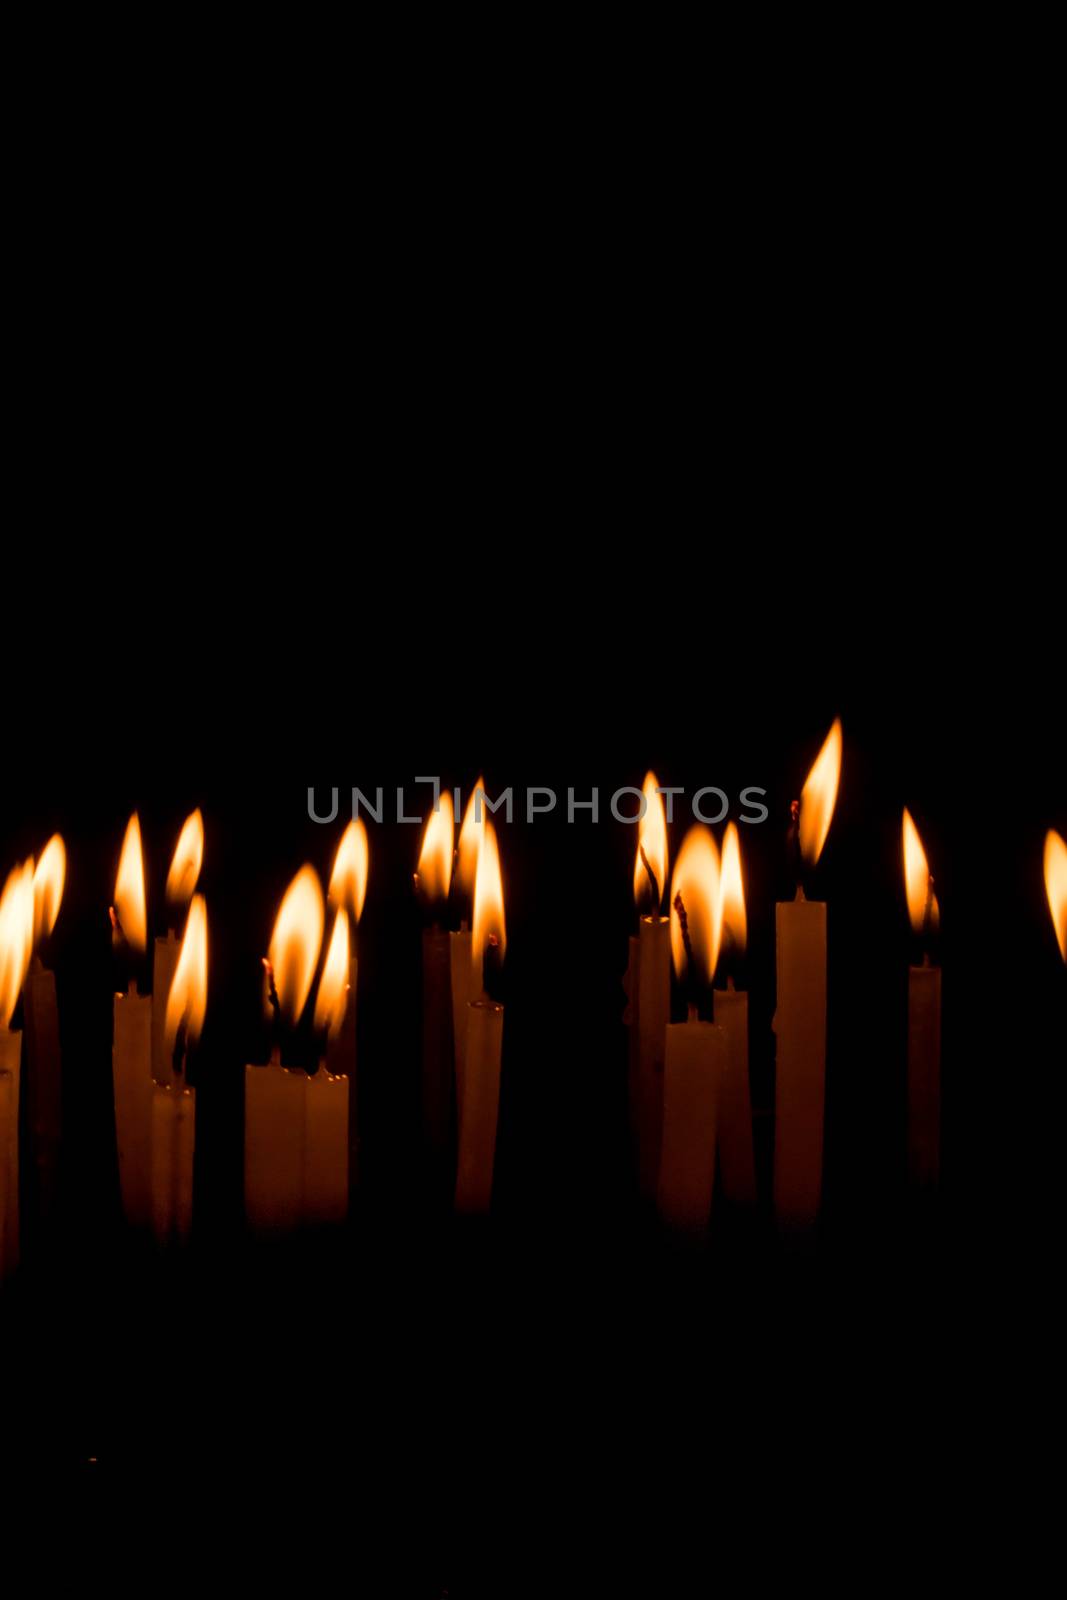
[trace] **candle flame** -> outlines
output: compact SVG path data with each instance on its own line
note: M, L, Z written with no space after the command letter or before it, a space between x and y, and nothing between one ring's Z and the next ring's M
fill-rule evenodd
M288 1022L294 1026L299 1020L305 1007L320 954L324 925L324 903L319 877L312 866L305 864L290 883L279 909L269 949L269 959L280 1009Z
M34 919L34 862L30 857L23 865L12 870L7 878L0 901L0 1026L7 1027L15 1010L32 954Z
M478 861L486 824L485 781L481 776L477 782L465 810L459 837L456 876L459 886L468 899L473 899Z
M937 929L939 922L939 908L921 839L909 811L905 808L903 812L903 850L906 896L910 921L914 932L919 935Z
M721 888L723 911L723 940L740 954L744 953L747 940L747 923L738 828L732 821L728 826L724 837L721 866Z
M168 1054L173 1051L179 1029L184 1025L186 1044L192 1044L200 1035L206 1015L208 943L206 904L202 895L196 893L191 900L182 944L166 1004L164 1035Z
M200 810L196 809L185 821L177 843L166 885L166 898L171 903L184 904L189 901L197 885L202 865L204 842L203 818Z
M687 833L677 857L671 883L670 931L672 955L676 975L681 979L688 969L691 949L695 973L706 982L711 983L718 962L723 922L723 900L719 858L714 838L705 824L695 824ZM682 908L684 908L685 928L683 929Z
M842 727L840 719L836 719L810 772L801 794L799 829L801 854L809 867L813 867L820 857L829 829L834 809L840 777L842 754Z
M484 823L484 835L478 857L474 887L472 935L472 959L476 973L481 971L486 949L491 941L495 941L502 959L506 946L506 936L501 868L495 830L486 819Z
M55 925L62 899L65 881L66 853L62 837L56 833L47 843L34 869L34 911L33 940L36 945L49 936Z
M1046 889L1054 928L1062 957L1067 963L1067 845L1061 835L1054 830L1049 830L1045 841L1044 858L1044 872Z
M419 893L429 902L440 903L447 901L451 879L454 845L454 819L452 799L448 791L440 795L439 810L431 812L427 821L417 872Z
M332 1036L340 1031L348 1002L350 945L347 910L341 906L337 911L315 1003L314 1022L316 1029L326 1029Z
M365 899L369 867L369 853L366 826L359 817L351 821L343 834L335 857L329 885L329 904L335 908L345 907L351 914L354 922L358 926Z
M634 894L637 907L658 917L667 880L668 854L666 816L662 797L658 792L658 780L653 772L649 770L644 780L642 791L645 803L644 813L638 824L638 847L635 859L634 878ZM649 876L650 871L655 880L655 891Z
M129 819L122 848L115 887L114 906L122 934L131 948L144 953L147 931L143 855L139 819L136 811Z

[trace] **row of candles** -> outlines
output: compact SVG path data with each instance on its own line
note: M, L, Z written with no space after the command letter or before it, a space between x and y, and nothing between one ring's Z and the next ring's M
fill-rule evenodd
M734 1205L753 1205L756 1187L748 1064L748 994L714 982L722 954L745 948L746 912L739 830L728 824L720 851L707 825L689 828L670 873L663 792L651 771L643 784L634 872L638 930L631 938L626 978L630 1106L640 1190L672 1228L699 1235L709 1224L715 1187ZM244 1197L249 1230L267 1236L344 1221L355 1174L356 1003L358 972L355 938L366 893L369 854L366 828L356 817L340 838L325 898L314 867L301 867L282 900L263 967L265 1006L274 1023L271 1059L245 1069ZM426 824L414 887L428 914L423 936L422 1108L427 1147L453 1177L456 1211L484 1214L491 1204L505 1013L497 989L506 946L503 886L497 842L480 779L466 807L457 845L451 794L444 791ZM127 1222L165 1245L187 1239L192 1221L196 1096L186 1071L207 1014L208 909L197 889L203 858L203 822L197 810L181 830L167 882L166 901L186 926L154 941L152 995L140 995L135 978L114 1000L112 1056L116 1137L122 1203ZM782 1229L807 1231L817 1219L821 1194L827 1027L827 908L801 886L818 862L830 828L841 769L843 732L838 721L831 730L793 807L791 836L798 884L795 898L776 906L774 1211ZM54 1192L61 1134L60 1057L55 982L41 956L59 912L65 878L65 847L57 834L40 854L9 874L0 902L0 1279L19 1261L20 1082L27 1094L26 1143L40 1208L47 1213ZM939 907L918 831L907 809L902 822L903 872L909 917L927 953L909 972L907 1054L908 1170L915 1185L936 1185L939 1167L941 974L928 955ZM147 950L147 914L140 824L134 813L123 840L111 913L114 942L133 959ZM1067 842L1050 830L1045 844L1045 883L1059 950L1067 962ZM455 932L444 927L453 876L472 917ZM687 1020L671 1023L671 969L687 1000ZM24 1029L10 1027L21 993Z

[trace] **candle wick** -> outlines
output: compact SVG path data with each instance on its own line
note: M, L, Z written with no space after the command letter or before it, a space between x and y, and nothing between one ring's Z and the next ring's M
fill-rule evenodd
M791 867L798 891L797 898L803 899L802 882L802 861L800 849L800 801L794 798L790 803L790 825L787 836Z
M693 954L689 930L687 914L682 896L679 891L675 897L673 904L678 916L684 947L686 952L688 969L692 969L693 963Z
M928 873L927 890L924 910L923 925L923 937L924 943L928 942L931 934L934 897L934 880L933 875ZM928 954L923 962L928 965Z
M661 892L657 880L646 853L643 844L639 844L639 854L650 884L653 902L652 910L654 915L658 915L661 897Z
M687 1019L688 1023L693 1023L699 1020L698 1008L695 1003L689 1002L687 1006Z

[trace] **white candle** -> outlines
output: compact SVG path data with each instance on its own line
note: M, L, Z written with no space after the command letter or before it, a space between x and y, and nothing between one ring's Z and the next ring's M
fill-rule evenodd
M475 971L471 947L470 929L462 928L449 934L451 1000L454 1064L457 1106L462 1102L464 1091L469 1005L478 998L481 988L480 974Z
M908 1177L911 1188L934 1189L939 1180L940 1146L941 972L925 955L922 965L909 968L907 1075L907 1137ZM939 908L921 839L908 809L903 810L903 858L907 904L913 931L925 944L936 932L939 921Z
M18 1140L21 1034L0 1025L0 1282L18 1266L20 1235L19 1226L19 1149Z
M345 1076L333 1076L322 1066L304 1082L304 1146L302 1160L303 1184L301 1218L304 1225L319 1226L342 1223L348 1215L349 1194L349 1079Z
M668 859L666 816L656 774L650 770L644 778L633 881L635 902L639 910L644 907L648 914L640 915L636 955L631 944L631 998L636 1026L636 1055L632 1077L631 1121L636 1131L637 1174L640 1194L651 1203L656 1198L660 1159L663 1113L665 1032L670 1016L670 980L671 944L669 919L659 916L667 881Z
M0 1109L0 1183L3 1223L0 1238L0 1276L13 1271L18 1264L20 1248L19 1183L19 1107L22 1034L9 1028L30 961L34 932L34 866L31 858L8 874L0 900L0 1074L3 1080L3 1105Z
M657 1205L664 1222L684 1232L699 1233L707 1228L711 1215L715 1173L716 1143L716 1114L719 1080L724 1068L724 1037L722 1028L696 1019L666 1027L663 1085L663 1122Z
M351 942L346 999L340 1029L331 1027L327 1046L326 1065L330 1075L348 1079L348 1178L350 1194L358 1181L360 1161L360 1117L357 1068L357 996L358 966L356 938L365 900L369 873L369 849L365 825L356 818L345 829L335 857L328 890L330 904L339 916L342 909L351 919Z
M465 1071L458 1107L458 1142L454 1208L461 1213L486 1213L491 1207L500 1089L504 1008L485 992L466 1006ZM495 830L487 821L479 846L474 892L474 914L471 940L475 971L485 979L490 964L494 975L499 970L505 951L505 925L502 882Z
M55 1205L62 1130L62 1085L58 1014L54 973L44 968L36 960L26 979L24 994L24 1016L26 1044L26 1076L27 1118L32 1152L35 1187L36 1211L41 1221L46 1222Z
M756 1185L749 1071L748 994L731 988L714 990L714 1017L723 1034L723 1051L717 1123L720 1183L722 1194L732 1205L750 1207L756 1203Z
M165 1019L167 998L170 993L179 957L180 943L175 931L171 928L165 938L157 937L154 942L153 959L153 984L152 1075L156 1082L165 1084L175 1082L173 1061L169 1057L165 1034Z
M245 1074L245 1124L244 1187L246 1220L251 1231L259 1235L291 1233L299 1227L303 1209L304 1119L306 1073L283 1067L277 1058L266 1066L247 1066Z
M435 1183L448 1172L451 1164L455 1100L455 1031L453 1026L451 941L442 924L447 913L454 851L454 821L451 795L445 792L428 818L415 875L415 890L429 921L422 935L422 1007L421 1112L423 1152Z
M187 1243L192 1223L196 1099L194 1091L178 1083L153 1085L152 1116L151 1194L152 1225L156 1242L161 1246Z
M151 1212L151 1124L153 1083L151 1069L152 999L138 994L135 982L131 982L129 992L115 994L113 1013L113 1078L116 1137L121 1195L125 1217L130 1227L143 1228L149 1224Z

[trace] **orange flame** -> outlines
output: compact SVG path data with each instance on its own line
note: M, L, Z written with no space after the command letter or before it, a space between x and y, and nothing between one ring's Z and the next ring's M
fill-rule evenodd
M459 837L456 877L461 890L468 899L473 898L478 863L487 820L485 801L485 780L481 776L477 781L465 811Z
M177 843L166 885L166 898L170 903L183 904L189 900L195 890L202 866L204 842L203 820L200 810L196 809L185 821Z
M738 829L732 821L727 827L723 844L721 868L721 886L723 913L723 938L740 954L744 953L747 940L747 922Z
M800 850L805 861L811 868L816 864L821 854L829 829L834 809L840 777L842 754L842 727L840 719L836 719L810 772L801 794L799 829Z
M369 867L369 853L366 826L359 817L351 821L343 834L335 857L329 885L329 904L335 908L345 907L351 913L354 923L358 926L365 899Z
M645 908L658 917L667 880L668 855L666 814L662 797L658 792L658 781L653 771L648 771L642 789L646 807L638 825L638 847L635 859L634 880L634 898L639 909ZM655 879L656 888L653 892L649 876L650 870Z
M342 907L337 911L315 1003L314 1022L316 1029L327 1029L332 1036L340 1031L348 1003L350 946L347 910Z
M146 945L146 912L143 856L139 820L136 811L130 818L124 838L115 887L114 905L123 936L130 947L142 953Z
M1061 835L1054 830L1049 830L1045 841L1044 858L1044 872L1046 889L1054 928L1062 957L1067 963L1067 845Z
M476 974L482 970L486 948L494 939L502 959L506 946L506 937L502 878L496 834L492 824L485 818L483 842L478 857L474 887L472 934L472 959Z
M288 1021L295 1025L299 1020L306 1004L321 949L324 925L324 903L319 877L312 866L306 864L292 880L281 903L270 944L269 959L280 1009Z
M925 854L917 829L906 807L903 812L903 851L906 894L909 916L915 934L936 930L939 924L939 908Z
M677 857L671 883L670 931L672 954L676 975L682 979L690 962L677 901L680 897L684 910L693 963L699 977L710 983L717 966L723 927L723 899L718 852L711 831L702 824L695 824L688 832Z
M34 918L34 862L30 857L23 865L12 870L7 879L0 901L0 1026L7 1028L14 1012L30 961L32 951Z
M454 844L454 819L452 797L447 791L440 795L439 810L431 812L426 825L417 874L419 892L427 901L441 903L448 899L452 871Z
M164 1035L168 1054L173 1051L179 1028L184 1024L186 1043L191 1044L200 1036L206 1012L207 991L208 933L205 901L202 895L196 894L191 901L180 951L166 1004Z
M66 853L62 837L56 833L47 843L34 869L34 911L33 940L36 945L49 936L55 925L62 899L65 881Z

